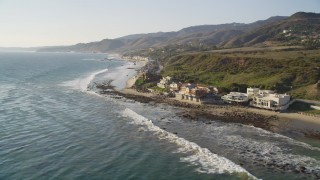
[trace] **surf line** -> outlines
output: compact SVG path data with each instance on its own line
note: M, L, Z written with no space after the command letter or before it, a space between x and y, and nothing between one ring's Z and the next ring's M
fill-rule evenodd
M78 78L70 81L63 82L61 85L63 86L70 87L75 90L86 91L88 86L94 78L98 75L102 73L104 73L108 71L108 68L101 70L91 73L88 75L82 78Z
M183 161L189 162L193 164L199 165L203 168L198 171L203 173L220 174L227 172L231 174L239 174L239 175L244 173L249 179L258 179L258 178L249 173L249 172L240 166L234 163L228 159L211 152L206 148L201 148L198 144L189 141L183 138L181 138L174 134L164 130L157 126L152 123L152 121L138 114L132 110L127 107L122 113L123 117L127 117L132 119L134 124L144 126L148 129L145 129L152 132L160 138L158 139L166 140L179 146L180 152L188 153L192 153L193 155L183 158Z

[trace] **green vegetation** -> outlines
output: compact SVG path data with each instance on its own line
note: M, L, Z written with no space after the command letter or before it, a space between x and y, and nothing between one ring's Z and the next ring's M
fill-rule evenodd
M155 92L164 93L164 92L168 92L168 90L164 88L161 88L155 85L155 86L149 88L151 89L155 91Z
M296 45L303 46L307 49L315 49L320 47L319 35L320 21L320 14L299 12L293 15L288 18L253 30L240 35L235 38L233 38L228 41L224 42L224 47L236 47L247 46L266 45L270 46L287 45L291 46Z
M147 91L147 89L151 89L156 92L161 93L168 92L168 90L163 88L161 88L157 86L157 81L158 83L161 77L161 76L155 74L147 73L146 76L141 77L136 80L135 84L135 88L140 91Z
M280 93L289 92L296 97L312 99L320 99L319 87L316 84L320 78L320 50L287 50L270 50L231 52L209 52L187 53L159 59L165 67L162 72L163 76L171 76L182 81L191 82L196 82L226 88L229 90L237 90L244 91L249 86L275 90ZM303 93L304 89L308 93ZM314 87L313 89L306 89Z
M149 82L141 77L140 78L136 80L135 84L136 88L141 89L146 89L151 88L158 85L157 84L156 82Z
M315 84L314 84L307 86L301 87L296 89L291 93L294 97L308 99L318 99L319 101L320 97L319 99L320 95L320 92L319 83Z
M320 115L320 110L316 110L311 108L310 106L311 105L303 102L299 102L297 101L295 102L290 106L288 110L301 112L311 114Z
M168 40L169 43L143 50L131 51L132 55L137 55L146 56L161 63L165 67L161 73L164 77L168 75L183 82L195 82L220 87L220 92L237 91L245 92L247 87L258 87L262 89L270 89L282 93L288 92L294 97L307 99L320 100L320 86L318 81L320 80L320 42L319 38L320 20L320 14L299 12L287 18L281 18L269 23L259 26L250 28L242 32L234 31L222 34L231 35L214 43L211 35L195 39L190 39L183 36L184 42ZM196 27L197 30L209 27ZM232 49L231 47L241 47Z
M289 92L293 97L309 99L320 100L320 86L318 82L320 79L320 45L319 35L320 25L320 14L299 12L287 18L280 17L270 21L266 20L265 24L249 28L234 29L229 27L224 27L223 31L215 31L212 29L210 33L201 33L204 36L197 36L203 29L214 28L214 26L202 26L184 29L178 32L178 34L185 32L199 32L191 36L197 38L190 38L190 36L177 37L171 36L169 42L147 49L131 51L132 55L137 55L146 56L161 63L165 67L161 73L164 77L168 75L183 82L193 82L216 86L220 88L220 92L237 91L245 91L247 87L258 87L262 89L270 89L282 93ZM226 35L222 39L216 38L222 35Z

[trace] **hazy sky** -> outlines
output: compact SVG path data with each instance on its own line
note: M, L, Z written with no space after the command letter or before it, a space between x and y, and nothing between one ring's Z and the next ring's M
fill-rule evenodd
M57 45L68 45L80 42L88 42L101 40L107 38L115 38L129 34L154 32L163 31L176 31L182 28L195 25L210 24L216 24L236 22L248 23L268 18L268 17L277 15L288 16L298 11L315 12L319 13L320 9L320 0L0 0L0 47L19 47Z

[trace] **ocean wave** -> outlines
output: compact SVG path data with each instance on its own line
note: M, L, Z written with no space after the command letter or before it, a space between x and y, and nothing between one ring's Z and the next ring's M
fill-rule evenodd
M105 74L104 79L108 79L112 80L111 85L115 86L115 89L120 90L120 89L124 89L126 86L127 80L135 74L136 74L136 68L139 68L139 66L135 65L131 62L127 62L121 66L117 67L109 72Z
M220 139L222 139L218 137L228 137L229 135L238 134L244 134L242 133L249 134L260 137L259 138L259 139L263 139L268 142L272 140L272 142L278 144L278 145L285 144L288 146L293 147L299 147L314 151L320 151L320 147L315 147L311 145L291 138L284 135L283 135L265 130L257 127L239 124L223 124L222 126L220 122L215 122L213 121L211 126L205 125L205 128L208 130L207 134L209 134ZM222 141L225 142L227 141Z
M244 138L238 135L231 136L225 136L225 141L228 146L232 146L242 151L239 153L248 158L246 159L251 159L255 161L260 161L265 162L268 164L272 164L279 167L289 164L292 166L291 169L298 169L301 167L306 167L305 171L310 173L314 171L320 171L320 165L319 161L311 157L305 156L307 155L302 155L294 154L289 147L282 147L276 142L260 142L252 139Z
M319 152L319 147L314 147L310 145L279 134L270 132L262 129L245 125L241 125L229 124L224 124L217 122L211 122L213 123L202 128L206 135L205 137L211 138L211 141L215 143L216 145L224 148L228 151L240 155L239 158L245 160L245 162L251 162L258 164L288 171L300 171L302 168L304 173L320 173L320 165L319 158L315 155ZM300 154L303 150L304 154Z
M254 127L250 127L253 128L259 132L259 136L269 137L273 137L278 139L276 140L282 140L282 141L290 144L291 145L299 146L310 150L316 151L320 151L320 148L316 147L314 147L306 143L298 141L286 136L276 133L271 132L260 128Z
M86 91L88 86L95 77L96 75L107 72L109 70L107 69L102 69L104 70L97 71L90 74L82 78L78 78L73 80L64 82L59 85L69 87L75 90Z
M132 123L139 125L144 126L146 130L153 132L157 135L159 139L166 140L177 145L179 147L178 150L179 153L187 153L189 156L181 158L182 161L191 163L192 164L200 166L197 172L206 173L219 174L226 173L243 175L244 173L248 179L258 179L251 174L245 169L226 158L218 155L211 152L207 149L201 147L195 143L189 141L183 138L181 138L174 134L166 131L153 124L152 121L138 114L130 109L126 108L123 112L123 116L133 119Z

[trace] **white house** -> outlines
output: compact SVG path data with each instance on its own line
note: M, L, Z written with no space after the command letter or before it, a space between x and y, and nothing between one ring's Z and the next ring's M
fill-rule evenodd
M277 94L270 90L259 90L259 92L253 95L253 99L250 103L250 105L255 107L273 110L285 110L289 107L290 103L290 96L286 94Z
M169 85L170 91L175 91L179 90L179 84L177 83L173 82Z
M247 103L249 100L248 95L246 93L234 92L230 92L230 93L221 97L222 100L229 103Z
M169 76L165 77L164 77L159 81L161 82L157 83L157 86L164 89L165 87L166 89L167 85L168 87L171 81L171 77Z
M274 91L270 90L260 90L259 89L258 94L261 95L274 94Z
M247 88L247 94L249 99L253 98L254 95L259 93L259 90L261 89L257 88L253 88L249 87L251 88Z

